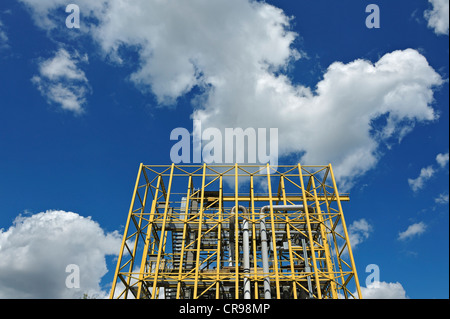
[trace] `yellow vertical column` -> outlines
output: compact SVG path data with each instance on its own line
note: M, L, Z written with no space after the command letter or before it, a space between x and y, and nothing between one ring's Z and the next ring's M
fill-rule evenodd
M316 256L314 247L314 243L312 233L310 219L309 211L307 203L306 194L306 190L304 186L303 176L302 171L301 165L299 164L298 163L298 167L301 189L302 187L303 203L304 209L307 225L308 234L308 238L310 245L311 253L313 261L314 276L315 278L317 294L317 298L320 299L322 298L321 293L320 284L317 266Z
M182 274L184 269L183 267L185 248L186 244L187 230L187 224L189 216L190 194L192 186L192 175L189 175L188 184L188 188L186 197L185 212L183 228L181 255L180 258L179 270L177 288L176 298L180 300L181 282Z
M219 214L218 219L218 241L217 252L216 273L216 299L220 299L220 279L221 261L222 255L221 257L222 241L222 228L223 210L222 205L223 183L223 178L222 173L219 178L220 179L219 184L219 206L218 210Z
M139 281L138 286L137 299L141 299L142 291L145 269L146 263L152 230L157 201L159 195L159 191L162 183L162 177L163 176L159 175L157 180L157 184L155 193L150 213L150 219L147 227L147 231L144 249L143 251L142 258L139 275Z
M201 198L199 212L198 232L197 235L197 245L196 260L195 269L194 290L194 294L193 299L197 299L198 295L198 285L200 266L199 264L200 262L201 240L202 236L202 227L204 207L204 192L205 188L206 170L206 164L203 164L202 185L201 194Z
M116 284L121 262L122 262L123 251L124 249L125 243L127 236L131 218L132 214L137 191L138 190L139 182L143 167L143 163L141 163L139 168L138 173L132 198L130 206L126 224L125 226L124 233L121 245L120 252L117 263L116 269L110 294L110 299L113 299L116 286ZM126 294L125 297L126 299Z
M165 240L166 234L165 236L166 228L167 216L171 191L173 175L174 168L174 164L172 162L170 173L169 183L168 187L167 194L164 211L163 219L163 223L161 227L160 239L158 248L158 252L156 264L155 274L153 283L152 294L152 299L158 298L157 297L157 291L156 293L159 272L161 256L164 248Z
M333 165L329 164L329 168L333 184L334 190L336 195L336 199L342 224L346 240L349 256L350 259L353 272L354 273L355 283L358 295L359 298L362 299L362 295L361 293L359 281L355 264L351 247L348 233L344 217L341 203L338 190L333 171L332 166Z
M235 299L239 299L239 224L238 220L239 212L239 202L238 198L239 194L238 187L239 187L238 182L238 164L236 163L234 169L235 167L235 209L234 216L235 222L234 220L235 226L235 254L234 252L235 258L234 262L235 264Z
M322 241L324 246L326 262L327 266L328 275L330 279L330 283L332 294L333 300L338 298L335 281L332 265L330 254L330 250L326 234L326 229L324 225L324 222L317 195L316 187L314 181L315 177L313 175L311 178L314 198L319 221L320 222L320 226Z
M276 286L277 299L280 299L280 290L279 279L278 260L278 256L276 246L276 240L275 229L274 216L273 205L272 192L271 185L270 170L270 166L268 162L267 167L268 191L269 195L270 209L271 227L272 231L272 240L274 259L274 264L273 262L274 267Z
M286 214L286 228L288 243L289 256L291 273L292 281L292 286L294 299L298 299L297 292L297 284L295 278L294 260L292 250L292 242L290 233L290 229L289 214ZM283 200L283 204L287 206L286 194L285 190L284 177L285 176L281 175L280 178Z

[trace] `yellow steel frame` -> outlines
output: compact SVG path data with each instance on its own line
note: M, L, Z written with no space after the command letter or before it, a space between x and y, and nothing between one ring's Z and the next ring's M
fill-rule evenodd
M201 298L232 299L243 298L243 278L249 278L251 285L251 298L264 298L263 283L266 278L270 279L272 298L318 298L361 298L361 292L341 203L349 200L348 194L339 194L331 165L281 165L277 167L249 165L148 165L141 164L139 170L125 228L110 296L118 299L139 298L156 299L160 298L195 299ZM270 273L263 273L259 229L264 216L270 243ZM249 232L250 271L243 270L242 235L243 220L248 220ZM311 208L295 211L277 211L274 205L300 205ZM270 208L261 217L260 210L264 205ZM231 209L240 206L247 208L245 212ZM301 240L308 245L302 247Z

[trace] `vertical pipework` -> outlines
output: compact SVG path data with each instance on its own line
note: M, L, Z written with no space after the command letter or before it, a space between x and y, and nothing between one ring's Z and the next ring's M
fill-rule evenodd
M263 267L263 271L265 275L264 282L264 293L265 299L271 299L270 282L269 275L269 264L267 238L267 231L265 221L265 212L270 209L270 206L263 206L260 211L260 225L261 247L262 263ZM273 211L289 211L304 210L304 205L272 205ZM312 208L308 207L307 209L309 210ZM274 235L274 229L273 231L273 237ZM273 248L275 251L276 247Z
M248 275L250 272L250 257L249 250L250 252L249 235L249 230L248 221L244 215L243 225L243 263L244 269L243 271L246 277L244 277L244 299L251 299L251 288L250 281ZM243 206L238 206L238 210L242 211L247 216L247 209ZM235 213L236 206L232 208L232 213ZM235 243L236 245L239 243Z
M263 272L265 274L264 283L264 299L271 299L270 280L268 276L269 272L269 261L268 254L267 235L267 231L265 221L265 212L268 208L268 206L264 206L266 207L261 208L260 215L260 220L261 218L260 225L261 247L262 260Z
M301 238L302 247L305 266L305 272L309 273L310 271L311 273L311 267L310 269L307 251L306 239L305 238ZM313 297L313 291L312 286L311 277L309 274L307 277L308 288L309 294L309 298L312 299Z
M250 259L249 252L250 248L249 239L249 234L248 221L244 216L243 227L243 253L244 257L243 261L244 267L244 280L244 299L251 299L251 288L250 281L248 277L248 276L250 272Z

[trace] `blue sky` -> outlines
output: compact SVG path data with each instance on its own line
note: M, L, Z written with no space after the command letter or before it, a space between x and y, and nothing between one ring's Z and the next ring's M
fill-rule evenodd
M347 224L351 225L358 274L367 297L448 298L448 209L449 91L448 0L300 1L276 0L249 4L248 0L216 1L170 1L161 5L156 1L71 1L81 9L80 29L67 29L65 22L67 1L2 0L0 4L0 251L0 297L72 297L63 285L34 282L23 284L7 280L28 271L27 264L45 273L52 269L64 283L65 274L44 252L39 257L24 253L50 232L48 227L59 226L69 217L75 230L82 224L79 234L93 244L82 249L70 240L63 246L55 239L47 242L54 251L74 251L73 256L91 256L90 263L99 262L98 268L85 278L81 290L103 295L111 281L115 267L114 251L124 226L139 164L167 164L171 162L170 151L174 143L169 137L173 128L182 127L192 131L192 119L200 119L212 127L280 127L280 163L333 164L341 187L350 192L351 201L344 206ZM366 6L372 3L380 7L380 28L366 28ZM381 288L366 287L366 265L379 265ZM53 216L53 226L40 222L46 216ZM109 244L99 246L96 235ZM61 265L77 262L63 259ZM16 266L18 260L25 260L22 267Z

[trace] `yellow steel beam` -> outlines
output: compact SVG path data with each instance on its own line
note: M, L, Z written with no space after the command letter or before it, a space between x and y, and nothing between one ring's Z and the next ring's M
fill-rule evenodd
M127 237L129 227L135 199L137 190L139 183L140 178L143 167L143 163L141 163L139 169L131 202L128 216L121 245L120 252L117 263L116 270L110 294L110 299L114 298L114 293L116 288L116 284L118 275L120 269L120 265L122 261L123 253L125 244Z
M308 238L310 245L311 253L313 261L314 277L315 277L317 292L317 298L320 299L322 298L321 293L318 274L317 264L312 233L310 220L309 211L307 203L305 190L302 171L302 168L300 164L298 164L299 175L301 187L302 187L303 195L303 203L306 221L307 222Z
M348 233L347 228L344 217L342 207L338 190L336 184L336 182L331 163L330 165L329 163L329 169L331 177L335 191L337 202L337 203L341 217L341 221L346 240L346 241L348 248L349 257L351 262L352 270L354 274L355 283L358 295L359 298L362 299L362 296L361 292L356 268L351 247Z
M177 287L176 298L178 299L180 298L181 282L182 273L183 267L184 257L186 241L187 231L187 222L189 215L190 195L192 184L192 176L189 176L188 183L188 187L186 197L185 214L183 228L182 242L180 259L178 280Z
M165 243L166 233L166 228L167 216L169 205L170 195L172 186L173 172L174 168L174 164L172 164L171 169L171 173L170 175L168 188L167 192L165 205L163 219L163 223L161 228L157 259L153 285L152 292L152 299L157 298L159 290L156 293L155 291L157 287L161 256L163 251Z
M235 259L234 261L235 271L235 299L239 299L239 224L238 220L239 212L239 199L238 186L239 188L238 179L238 165L236 162L235 167L235 209L234 213L235 225L235 251L234 255Z
M292 242L290 232L289 215L286 215L286 228L288 243L289 258L290 262L290 266L292 281L292 286L294 299L298 299L297 296L297 291L295 278L294 259L292 251ZM280 183L283 199L283 205L287 205L286 195L285 192L284 178L282 175L280 179Z
M205 189L206 171L206 164L204 164L203 167L202 185L201 192L201 200L199 210L199 221L197 239L196 260L195 269L195 273L194 294L193 299L197 299L198 295L198 288L199 266L200 254L201 246L201 242L202 234L201 236L202 228L203 217L204 207L204 193Z
M222 219L223 215L222 200L223 182L223 178L221 174L220 176L219 187L219 205L218 212L219 210L218 231L218 241L217 252L216 273L217 278L216 285L216 299L220 299L220 279L221 261L222 255L221 257L222 241Z
M313 191L314 196L316 199L315 203L320 225L321 236L325 252L326 265L327 267L328 275L330 279L330 283L333 300L338 298L336 287L334 280L332 265L328 243L326 234L326 230L324 224L322 213L317 198L316 185L315 187L314 176L311 180Z
M277 299L280 299L279 272L278 265L278 259L276 245L275 227L274 220L274 213L273 206L272 191L271 187L270 170L270 166L268 162L267 167L267 174L268 190L269 194L270 212L270 217L272 233L272 243L273 247L274 263L273 262L275 274L276 286Z
M162 177L160 176L158 177L157 186L157 190L156 188L154 199L152 203L150 219L149 223L147 227L147 232L144 249L142 257L141 265L140 269L138 285L137 299L141 298L143 284L144 284L143 278L145 273L145 269L146 263L149 247L151 235L152 228L155 214L156 207L158 195L162 181Z
M236 196L224 195L221 199L225 202L233 202L237 199L242 202L249 202L253 199L251 196ZM268 202L271 197L273 201L283 201L283 196L264 196L254 194L253 201L257 202L259 201ZM326 200L331 201L335 200L336 197L319 195L315 198L316 197L306 195L307 201L313 201L317 198L319 202L323 202ZM297 196L299 195L294 196L286 195L286 200L291 201L303 201L303 196ZM346 195L340 197L340 202L346 201L350 201L350 196ZM207 201L212 201L218 199L218 197L213 197L210 196L206 197Z

